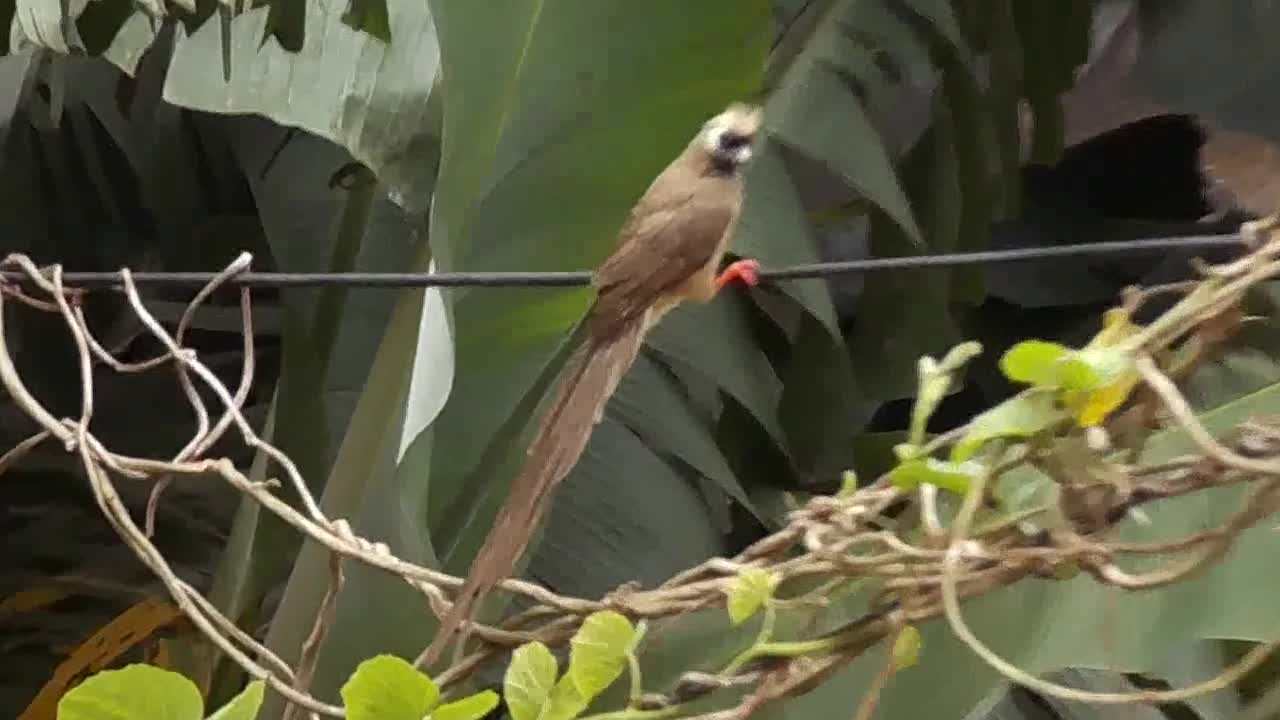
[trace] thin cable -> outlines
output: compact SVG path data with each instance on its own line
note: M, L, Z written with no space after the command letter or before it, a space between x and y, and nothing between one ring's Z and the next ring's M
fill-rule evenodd
M962 253L876 258L802 265L772 270L761 270L759 277L764 280L810 279L887 270L920 269L1009 263L1023 261L1110 255L1137 255L1177 249L1211 249L1238 246L1246 241L1240 234L1173 237ZM371 273L367 272L309 273L246 272L226 281L226 285L285 288L308 288L334 286L377 288L442 287L573 287L588 285L592 274L586 271L559 272ZM131 277L136 284L197 287L204 286L219 276L218 272L134 272ZM64 272L61 277L66 285L76 287L112 287L121 285L119 272ZM18 271L5 271L0 274L8 282L25 283L24 275Z

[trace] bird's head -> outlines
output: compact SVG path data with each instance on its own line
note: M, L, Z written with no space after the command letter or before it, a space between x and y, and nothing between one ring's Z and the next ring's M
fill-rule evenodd
M759 107L740 103L734 103L721 113L706 122L700 136L704 148L709 154L716 169L726 173L733 173L738 171L749 162L752 156L752 147L761 123L761 111Z

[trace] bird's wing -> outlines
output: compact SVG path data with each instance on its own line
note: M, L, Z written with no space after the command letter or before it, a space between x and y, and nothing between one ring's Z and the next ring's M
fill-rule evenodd
M623 227L618 248L596 271L593 281L598 293L591 320L594 335L599 336L639 316L661 296L704 268L711 260L735 212L730 202L718 201L719 193L697 192L696 188L670 198L658 207L638 207Z

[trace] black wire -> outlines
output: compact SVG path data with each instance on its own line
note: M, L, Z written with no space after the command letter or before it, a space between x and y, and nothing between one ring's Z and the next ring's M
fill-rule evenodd
M906 256L811 264L760 273L761 278L780 279L805 278L847 273L899 269L914 269L958 266L980 264L995 264L1044 259L1126 254L1133 255L1176 249L1211 249L1238 246L1246 240L1238 233L1206 236L1189 236L1091 243L1057 246L916 256Z
M1089 243L1059 246L917 256L904 256L809 264L773 270L760 270L762 280L808 279L885 270L933 268L1105 255L1135 255L1175 249L1210 249L1237 246L1245 241L1238 233ZM588 285L592 273L582 272L464 272L442 273L290 273L246 272L228 280L226 284L258 287L299 288L335 286L378 288L439 287L570 287ZM216 272L135 272L131 275L137 284L202 287L218 276ZM118 272L63 272L63 283L71 287L117 287L121 285ZM25 275L17 271L3 271L4 280L17 283L26 283Z

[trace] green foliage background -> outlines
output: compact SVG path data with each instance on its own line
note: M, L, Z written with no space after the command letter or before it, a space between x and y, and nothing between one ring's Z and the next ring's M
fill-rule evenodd
M54 2L19 0L5 8L13 29L0 71L7 246L76 268L212 268L248 248L262 267L286 270L558 270L590 268L606 255L627 207L706 117L733 99L762 99L769 134L752 168L736 250L774 267L816 261L835 243L878 256L984 249L994 223L1032 214L1020 192L1023 161L1052 162L1062 152L1062 94L1087 56L1092 2L1017 3L1012 0L654 0L647 3L441 0L272 0L235 14L223 3ZM916 359L977 335L996 358L1008 332L989 305L991 278L974 271L926 270L734 292L673 315L656 332L563 489L526 573L562 593L598 595L631 578L649 585L779 523L789 495L830 490L840 469L867 465L871 418L914 394ZM263 371L251 413L301 468L328 511L408 558L459 573L476 550L520 456L545 364L590 299L585 290L323 291L262 296ZM1085 666L1150 671L1192 638L1269 639L1262 563L1272 542L1261 536L1204 584L1138 599L1025 587L978 603L973 623L997 648L1038 669ZM1238 1L1138 3L1151 40L1139 57L1140 78L1164 102L1276 137L1274 108L1246 108L1277 66L1265 40L1266 4ZM178 532L158 539L193 568L218 567L209 583L216 603L250 627L270 620L270 645L293 660L328 577L326 557L247 503L196 546ZM331 700L359 662L382 651L413 657L433 630L420 598L392 578L353 566L316 676L318 694ZM994 678L939 628L926 628L922 663L896 680L883 699L883 716L960 717L993 687ZM102 417L131 417L100 432L114 446L164 454L191 427L172 379L103 379ZM1224 416L1270 408L1277 377L1267 329L1194 381L1200 406ZM653 630L664 642L644 659L653 680L723 661L754 629L729 630L722 614L701 614ZM21 367L51 406L74 407L69 353L43 320L22 318L16 329ZM789 715L847 713L868 669L861 666L775 712ZM232 326L208 319L201 354L233 379L240 357ZM168 511L227 519L234 496L214 487L186 490ZM50 454L19 477L62 477L67 507L82 505L64 460ZM94 321L128 339L138 331L106 300ZM220 667L213 695L231 698L242 678ZM1033 120L1024 160L1017 106L1025 97ZM1101 654L1104 615L1128 629ZM75 544L51 555L58 567L83 564ZM991 401L1005 389L984 384L978 367L969 388ZM0 418L6 442L22 434L10 408ZM24 566L5 581L22 588L40 573ZM1090 229L1149 235L1152 223ZM1095 307L1065 298L1081 324ZM139 394L155 399L144 416L129 411ZM77 637L72 623L36 643ZM263 477L263 461L227 447ZM112 572L134 572L126 557L112 557ZM23 688L49 669L42 655Z

